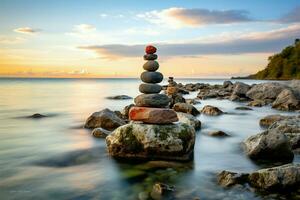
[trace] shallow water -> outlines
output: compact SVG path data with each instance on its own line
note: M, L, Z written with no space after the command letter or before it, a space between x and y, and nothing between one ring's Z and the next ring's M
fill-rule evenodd
M104 140L92 137L89 131L81 128L85 120L91 113L106 108L113 110L120 110L125 106L129 104L134 100L109 100L104 97L125 94L133 97L138 94L139 79L0 79L0 199L138 199L151 189L153 183L160 181L175 186L176 190L175 195L176 199L191 199L197 197L204 199L281 199L289 198L284 196L265 196L256 194L247 189L239 188L224 190L216 184L215 174L222 170L229 170L247 172L263 167L250 161L241 150L241 141L250 135L258 133L263 130L258 123L259 119L266 115L278 113L293 114L274 110L269 107L256 108L252 111L240 111L233 108L245 104L222 100L204 100L195 107L199 109L208 104L216 106L230 114L214 117L199 115L203 128L197 132L194 157L194 162L179 164L170 162L166 168L166 162L133 163L120 163L108 157ZM226 138L216 138L205 135L211 130L221 130L233 136ZM203 82L213 84L222 84L224 80L193 80L177 80L182 83L197 82ZM35 113L50 115L51 117L39 119L31 119L25 117ZM247 83L257 83L257 81L249 80L242 80ZM195 97L197 93L191 93L185 97ZM296 156L293 162L300 162L300 157Z

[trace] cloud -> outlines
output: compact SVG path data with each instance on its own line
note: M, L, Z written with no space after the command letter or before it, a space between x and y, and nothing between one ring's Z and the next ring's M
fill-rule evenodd
M28 27L22 27L14 29L15 32L25 34L36 34L42 31L40 30L42 29L35 29Z
M21 37L13 37L1 36L0 34L0 44L18 44L23 42L27 40L26 39Z
M199 40L195 40L194 42L172 43L159 43L155 44L159 50L158 54L165 57L176 56L187 56L210 55L222 54L220 55L233 54L258 53L265 53L269 52L272 53L278 51L283 47L293 42L295 38L299 37L300 29L300 24L298 24L287 26L289 27L263 32L253 32L244 34L237 37L234 35L230 38L226 38L226 40L216 37L216 41L206 42L199 42ZM77 48L94 51L99 54L100 57L113 59L127 57L137 57L143 55L145 44L135 45L112 44L110 45L102 45L82 46Z
M296 7L289 12L278 20L279 22L284 23L293 23L300 22L300 6L298 6Z
M143 14L138 14L137 17L142 18L152 23L156 24L167 25L171 27L178 28L184 26L199 26L213 24L228 24L246 22L252 21L254 20L248 17L248 12L244 10L212 10L196 8L191 9L183 8L174 7L158 11L154 10Z
M80 25L75 25L74 27L74 31L81 32L89 32L97 30L95 29L97 28L92 25L88 24L78 24Z

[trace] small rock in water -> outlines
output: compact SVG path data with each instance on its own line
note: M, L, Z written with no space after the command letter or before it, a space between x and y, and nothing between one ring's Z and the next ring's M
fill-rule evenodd
M226 137L231 136L226 133L222 131L214 131L209 133L208 134L208 135L216 137Z
M246 107L237 107L234 109L239 110L254 110L252 108Z
M145 107L165 107L169 105L170 100L167 95L161 94L142 94L138 96L134 99L136 106Z
M287 116L283 116L278 114L279 115L269 115L261 119L260 120L259 122L260 126L268 128L266 127L268 127L274 123L275 122L288 118Z
M161 108L138 107L137 107L133 107L130 109L129 116L130 120L139 121L141 121L145 123L154 124L170 124L170 123L178 121L178 119L177 115L175 111L171 109Z
M143 82L148 83L160 83L163 79L163 75L159 72L154 72L146 71L142 73L140 77Z
M194 99L186 99L186 103L187 103L192 105L201 104L200 100Z
M171 196L174 194L172 194L175 190L173 186L169 186L169 185L162 183L158 183L154 184L151 192L151 197L155 200L168 199L172 199L175 198Z
M157 70L159 68L159 64L158 62L153 60L150 60L146 62L143 66L144 70L150 71L154 71L153 72Z
M175 103L173 107L173 109L177 112L182 112L186 113L191 114L194 116L196 116L200 114L200 113L193 105L186 103Z
M152 46L153 45L148 45L147 47L146 45L145 52L148 54L152 54L156 53L157 50L156 47Z
M181 112L177 112L177 117L178 115L179 122L188 124L189 125L195 128L195 130L197 130L201 129L201 121L199 120L194 116L190 114Z
M257 107L261 107L267 105L267 102L263 100L254 100L252 101L247 104L248 106Z
M132 97L125 95L115 95L117 96L113 96L107 97L107 99L122 100L128 99L132 99Z
M100 138L106 138L111 132L105 129L101 128L95 128L92 132L91 134L95 137Z
M48 116L40 114L38 113L36 113L30 116L27 117L29 118L38 119L43 118Z
M201 113L208 115L216 116L219 115L223 114L223 111L222 111L218 108L210 105L206 105L206 107L205 105L201 111Z
M148 84L142 83L144 84L140 84L139 89L140 92L146 94L161 93L159 92L163 89L162 88L161 86L157 84L153 84L147 83Z
M148 54L144 55L144 60L155 60L159 57L155 54Z
M230 187L237 184L242 184L246 183L248 176L248 174L237 173L228 171L225 171L225 170L220 173L219 173L217 177L218 181L218 184L224 187Z

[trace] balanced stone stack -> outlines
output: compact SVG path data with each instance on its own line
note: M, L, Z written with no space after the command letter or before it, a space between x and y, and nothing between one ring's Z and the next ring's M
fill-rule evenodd
M159 84L163 79L163 75L159 72L156 71L159 69L159 64L156 60L158 56L155 54L157 49L153 46L150 45L145 48L146 54L143 59L147 60L143 67L145 71L141 74L140 78L144 83L140 84L139 89L142 94L136 97L134 100L136 106L131 108L129 114L129 118L134 121L141 121L145 123L152 124L169 124L178 121L177 115L175 111L167 108L169 106L170 100L168 96L164 94L159 94L162 88Z

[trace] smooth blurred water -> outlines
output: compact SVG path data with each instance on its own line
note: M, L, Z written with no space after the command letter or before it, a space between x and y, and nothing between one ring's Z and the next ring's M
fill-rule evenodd
M250 161L243 153L240 144L242 140L251 135L262 131L258 123L259 119L267 115L281 112L274 110L269 107L256 108L252 111L239 111L234 108L245 104L222 100L204 100L195 107L199 109L208 104L216 106L228 113L217 117L200 115L199 118L202 123L202 129L197 132L194 157L194 161L189 163L177 164L173 167L164 168L152 163L118 163L107 155L105 141L91 136L90 131L81 128L85 120L91 113L106 108L113 110L121 110L134 100L107 100L107 96L125 94L133 97L137 95L140 81L136 79L0 79L0 199L137 199L151 189L153 183L160 181L176 186L176 199L191 199L197 197L204 199L267 199L271 198L258 195L244 189L236 188L229 190L224 190L216 184L216 173L222 170L228 170L248 172L262 167ZM189 83L201 82L213 84L222 84L224 80L183 79L176 82ZM221 130L233 136L226 138L216 138L205 135L211 130ZM25 117L35 113L39 113L51 116L43 119L30 119ZM198 93L191 93L185 97L195 97ZM242 80L250 84L258 82L251 80ZM294 162L300 162L297 155Z

